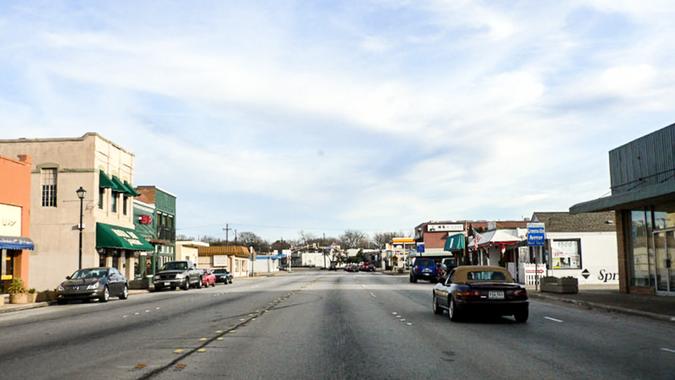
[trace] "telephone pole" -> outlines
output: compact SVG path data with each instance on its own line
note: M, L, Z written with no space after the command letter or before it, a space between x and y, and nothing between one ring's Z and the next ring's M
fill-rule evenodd
M222 229L225 231L226 239L226 245L228 244L229 240L229 231L233 229L229 228L229 224L226 224L226 227Z

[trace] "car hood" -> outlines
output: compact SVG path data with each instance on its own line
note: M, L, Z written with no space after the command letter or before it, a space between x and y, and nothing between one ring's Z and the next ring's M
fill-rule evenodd
M104 278L88 278L84 279L79 279L67 280L61 283L61 286L66 287L75 286L90 285L99 281L100 280L104 280Z

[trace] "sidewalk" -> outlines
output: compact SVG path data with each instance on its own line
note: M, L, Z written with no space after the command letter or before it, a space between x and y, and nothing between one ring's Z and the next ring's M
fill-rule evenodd
M640 316L664 321L675 322L675 297L648 295L640 295L621 293L614 289L580 289L578 294L562 294L537 292L532 289L528 289L529 297L568 303L591 309L595 309Z

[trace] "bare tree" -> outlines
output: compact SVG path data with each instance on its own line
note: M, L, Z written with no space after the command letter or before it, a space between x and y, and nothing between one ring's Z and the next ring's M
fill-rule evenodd
M394 237L400 236L400 233L390 232L383 232L381 233L375 233L373 236L373 241L377 246L377 248L384 249L387 243L391 243Z
M270 245L267 241L256 234L252 232L240 232L238 238L238 242L248 247L252 246L256 252L269 252L271 249Z
M343 247L348 249L353 248L367 248L368 244L367 234L357 230L346 230L340 237L341 244Z

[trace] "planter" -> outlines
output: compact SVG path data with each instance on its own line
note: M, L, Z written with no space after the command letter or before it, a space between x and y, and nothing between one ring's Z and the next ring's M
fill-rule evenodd
M546 292L562 294L574 294L578 293L578 279L569 277L564 278L548 277L543 277L540 282L541 286L540 287L541 292Z
M28 301L30 303L35 303L38 295L35 291L34 293L27 293Z
M19 293L15 294L10 294L10 303L15 304L25 304L29 303L29 294L27 293Z

